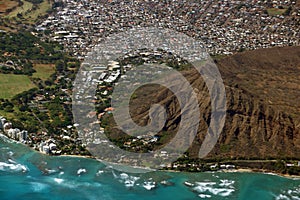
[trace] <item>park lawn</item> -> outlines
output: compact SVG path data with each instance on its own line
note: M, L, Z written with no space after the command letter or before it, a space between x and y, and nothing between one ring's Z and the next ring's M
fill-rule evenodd
M23 6L18 7L10 13L9 14L7 17L10 18L14 17L18 18L17 15L19 13L23 15L24 20L30 23L34 23L39 17L45 15L49 9L50 10L52 7L52 1L45 0L41 3L40 4L36 4L36 9L32 9L34 8L34 5L30 2L24 0L20 0L24 3Z
M49 9L50 10L52 7L52 2L47 0L44 0L43 2L37 5L39 7L35 10L33 10L26 15L24 16L27 20L31 22L35 22L39 17L45 15Z
M18 13L23 14L27 11L31 12L29 11L32 9L33 5L32 3L22 0L21 0L23 3L23 5L19 7L18 7L11 12L10 12L8 16L7 16L8 18L17 17L17 15Z
M34 73L33 73L32 77L37 78L39 78L44 81L48 79L54 72L55 74L55 65L53 64L34 64L33 68L37 71Z
M281 15L288 9L271 8L269 9L267 9L268 15L272 16Z
M10 99L16 95L24 91L26 91L32 88L36 87L31 81L28 76L24 75L4 74L0 74L0 98L9 99Z

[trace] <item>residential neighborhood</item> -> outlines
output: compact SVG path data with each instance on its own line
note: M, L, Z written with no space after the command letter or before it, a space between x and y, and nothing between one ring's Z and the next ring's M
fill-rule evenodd
M111 34L127 30L133 27L156 27L165 28L184 33L203 42L203 46L212 55L227 55L240 51L277 46L282 46L299 45L299 20L300 12L299 7L295 6L296 2L291 0L279 1L267 1L249 0L245 1L227 0L222 0L216 1L208 0L199 2L187 1L132 0L121 1L119 0L113 0L100 3L97 1L86 1L80 0L76 1L66 0L62 0L63 7L57 7L56 11L36 27L37 34L42 34L46 29L48 33L43 36L47 40L57 41L65 46L66 50L71 52L76 56L81 59L98 43Z

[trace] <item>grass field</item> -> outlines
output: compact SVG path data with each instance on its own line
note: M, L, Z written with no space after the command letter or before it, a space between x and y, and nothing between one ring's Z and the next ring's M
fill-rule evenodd
M25 14L25 19L29 20L27 21L31 21L33 22L37 19L39 18L37 17L44 15L47 11L49 9L52 7L52 4L47 1L49 0L44 0L42 3L38 4L38 8L36 10L32 10L31 12L26 15Z
M22 14L22 16L25 20L25 21L33 23L34 22L41 16L45 15L48 10L51 9L52 5L52 1L45 0L41 3L36 5L36 9L32 9L34 8L34 5L31 3L24 0L22 0L23 4L24 5L16 8L16 9L9 13L8 18L12 18L14 17L18 18L17 16L18 14Z
M54 66L56 65L52 64L34 64L34 68L36 71L33 75L34 78L39 78L44 81L48 79L50 76L51 75L55 72Z
M271 16L282 15L286 10L286 9L272 8L268 9L267 10L268 14Z
M29 2L22 0L23 4L22 6L16 8L16 9L9 13L8 17L7 15L8 18L17 17L18 12L19 13L22 14L30 10L31 9L32 9L33 4Z
M4 98L9 99L16 95L17 94L35 87L35 86L30 80L28 77L28 76L23 75L5 74L0 74L0 98Z

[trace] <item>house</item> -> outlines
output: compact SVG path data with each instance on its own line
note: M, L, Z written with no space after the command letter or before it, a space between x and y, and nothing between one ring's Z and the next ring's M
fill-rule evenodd
M110 110L110 112L114 110L114 108L112 107L108 107L107 109L106 107L104 111L107 112L109 112Z
M5 123L4 123L3 127L4 131L6 131L11 128L12 128L12 123L8 122L7 122Z
M216 164L212 165L211 164L210 169L213 170L217 169L218 165Z
M95 71L102 71L107 69L107 67L105 66L94 66L91 68Z
M226 169L235 169L235 165L226 165Z
M294 164L290 163L286 163L286 166L289 167L296 166Z
M48 154L49 154L50 151L50 147L48 145L44 145L42 148L42 152Z
M39 146L39 150L40 152L49 153L49 146L47 146L45 142L41 142Z
M57 149L57 145L53 143L50 143L49 146L49 150L52 151Z

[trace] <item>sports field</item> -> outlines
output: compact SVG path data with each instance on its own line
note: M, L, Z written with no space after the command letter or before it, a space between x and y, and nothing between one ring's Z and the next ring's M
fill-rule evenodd
M54 69L55 65L53 64L34 64L34 68L36 71L37 72L33 73L33 77L35 78L39 78L44 81L48 79L54 72L55 74L55 67Z
M24 75L4 74L0 74L0 98L10 99L17 94L30 89L36 87L30 80L28 76Z

